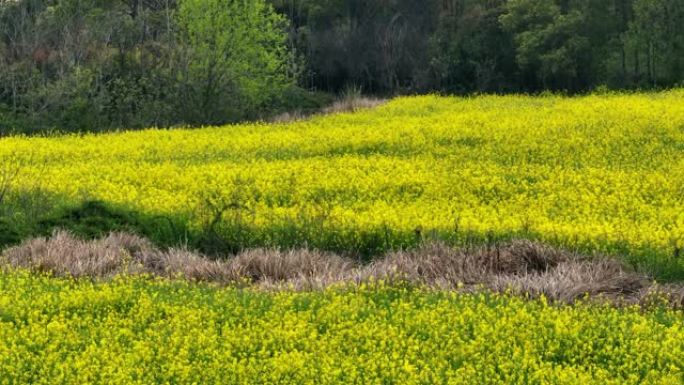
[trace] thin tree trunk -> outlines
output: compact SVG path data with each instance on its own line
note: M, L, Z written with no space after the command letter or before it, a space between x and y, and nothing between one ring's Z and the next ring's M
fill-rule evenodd
M634 76L637 81L640 76L640 61L639 48L637 45L634 50Z
M651 84L653 80L652 75L652 53L651 55L652 47L652 42L650 41L648 42L646 51L647 55L646 59L647 61L647 68L648 80Z

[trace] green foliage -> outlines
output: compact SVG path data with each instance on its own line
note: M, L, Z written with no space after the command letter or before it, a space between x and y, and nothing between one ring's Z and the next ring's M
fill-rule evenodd
M655 86L680 82L684 79L682 75L684 71L684 3L678 0L634 0L633 7L633 18L629 24L629 28L623 37L625 43L633 53L632 61L634 81L643 86Z
M24 0L0 3L0 135L54 131L95 131L116 128L138 128L154 126L217 124L268 115L280 111L283 93L294 86L293 60L285 44L287 22L262 1L139 1Z
M516 59L522 70L527 73L529 77L536 77L536 83L544 89L565 89L575 91L584 87L574 83L579 79L586 79L588 74L583 73L583 55L590 49L589 41L582 33L582 27L584 23L584 15L576 10L565 13L561 13L561 7L546 0L514 0L507 3L507 12L500 18L502 26L508 31L513 33L517 48Z
M603 84L613 88L671 87L684 80L684 3L679 0L619 0L605 1L583 0L459 0L427 1L393 0L344 1L322 0L269 0L291 19L291 44L306 55L308 66L302 84L307 87L339 92L348 84L360 84L365 92L388 93L423 91L470 92L542 91L546 89L557 91L584 92Z
M308 66L302 77L304 87L336 92L342 91L349 84L355 84L368 93L390 93L402 90L424 90L429 88L428 58L429 40L434 28L433 22L438 12L437 5L442 1L432 0L418 1L412 0L374 1L356 0L271 0L278 10L290 18L292 27L290 44L306 57Z
M181 82L184 110L187 115L184 121L192 123L220 123L252 116L258 111L267 107L283 92L290 82L284 70L288 54L285 48L285 20L262 1L190 0L183 0L177 12L180 41L185 48L181 54L181 59L187 68L181 74Z
M515 60L515 47L512 37L504 31L499 22L499 17L505 10L505 1L492 1L488 2L470 1L466 5L467 11L462 12L455 8L444 11L438 21L438 29L430 40L431 54L430 60L431 80L435 86L448 92L463 93L475 91L508 91L520 87L509 76L517 71Z
M27 237L28 233L24 232L19 229L18 224L10 219L11 218L0 217L0 247L5 247L11 245L17 244L23 240Z
M286 88L278 98L275 104L278 108L280 112L287 113L285 112L299 111L304 114L312 114L318 112L323 108L333 103L335 99L333 94L322 92L310 92L296 86L291 86Z
M387 95L407 93L550 92L584 93L604 84L609 89L674 87L684 81L684 3L680 0L487 0L262 0L246 1L224 0L105 1L97 0L23 0L0 2L0 135L22 132L87 131L215 124L265 118L287 111L307 111L318 108L329 99L313 100L326 93L338 94L353 84L365 93Z

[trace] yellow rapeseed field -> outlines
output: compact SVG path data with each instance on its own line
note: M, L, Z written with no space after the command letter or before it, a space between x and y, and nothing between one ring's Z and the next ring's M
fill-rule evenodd
M192 231L210 227L234 246L304 246L369 254L413 245L424 238L439 238L456 243L475 239L484 240L515 236L535 238L572 248L622 254L651 267L664 262L684 268L676 259L684 245L684 89L658 93L612 94L580 97L484 96L465 98L431 96L398 98L374 110L326 116L285 124L245 124L213 128L145 131L34 138L13 137L0 140L0 159L26 164L15 184L15 191L38 189L49 192L62 205L74 205L87 200L103 201L149 215L182 218Z
M221 289L184 282L158 281L141 278L121 278L106 284L43 277L21 272L0 273L0 384L403 384L617 384L681 384L684 380L684 314L658 307L652 311L585 304L573 306L548 304L543 299L530 301L505 295L459 294L393 287L340 288L310 293L264 293L249 289Z
M85 227L117 222L133 212L146 235L161 242L164 222L173 230L169 237L179 243L210 240L226 250L255 246L304 246L370 255L436 238L453 243L484 242L509 237L527 237L585 251L616 253L663 278L684 278L684 89L658 93L608 94L579 97L544 96L410 97L396 99L376 109L282 124L243 124L224 127L0 139L0 190L9 192L1 198L0 233L14 223L23 223L27 234L60 221L59 213L96 200L128 214L113 218L85 218L72 211L67 219ZM0 384L628 384L684 384L684 313L665 306L666 299L654 297L646 308L584 303L564 305L504 294L464 294L403 285L366 284L334 287L313 292L265 291L141 277L118 277L106 282L57 278L6 268L0 272Z

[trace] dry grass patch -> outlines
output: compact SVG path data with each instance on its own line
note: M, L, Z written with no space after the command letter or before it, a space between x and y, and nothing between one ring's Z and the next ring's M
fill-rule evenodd
M370 109L375 108L387 103L386 99L358 96L360 97L344 97L335 101L330 105L322 109L318 112L308 113L301 111L288 111L275 116L268 120L270 123L287 123L306 119L318 115L324 115L342 113L347 113L359 111L365 109Z
M49 238L36 238L25 242L19 246L10 248L4 251L2 255L4 264L14 267L26 268L34 271L51 273L59 276L86 277L108 277L126 272L131 273L143 272L143 262L135 260L139 256L148 255L155 251L149 242L136 236L122 233L113 233L101 239L92 241L83 241L76 238L69 233L62 231L57 231Z
M329 114L350 112L354 112L365 109L369 109L378 107L388 102L384 99L365 97L346 97L336 101L331 105L321 111L325 114Z
M411 251L394 252L369 264L361 264L335 254L309 250L292 250L284 251L265 249L247 250L224 260L214 260L187 250L175 249L161 250L154 247L146 240L130 234L113 233L99 240L87 241L81 240L66 232L60 231L47 238L34 239L2 252L3 265L62 276L107 279L119 274L149 274L165 277L180 277L190 280L232 285L249 284L268 289L309 290L321 289L333 285L383 281L391 283L406 283L448 290L472 291L485 289L497 292L508 292L536 297L542 295L550 299L571 303L585 297L598 297L626 303L645 303L664 296L675 306L684 306L684 288L674 285L661 287L614 259L597 257L589 258L533 242L518 240L498 245L474 248L453 248L436 242Z

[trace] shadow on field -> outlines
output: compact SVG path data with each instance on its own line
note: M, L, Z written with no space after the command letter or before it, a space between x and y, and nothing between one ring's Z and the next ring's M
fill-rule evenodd
M39 220L36 226L38 232L45 235L50 234L56 229L64 229L82 238L91 239L100 237L114 231L126 231L138 233L150 237L155 235L159 240L173 236L177 225L168 220L153 221L151 217L144 216L134 211L117 208L99 201L87 201L81 205L60 210L53 215ZM160 226L159 222L166 222L171 228L165 230L165 226Z
M496 234L476 234L463 231L439 232L417 229L413 231L396 231L387 226L363 229L341 227L322 213L304 214L259 226L253 223L250 214L231 201L225 202L218 208L210 207L201 212L174 216L143 212L91 199L75 205L65 198L36 190L29 193L17 192L0 207L0 249L17 245L23 241L35 237L50 237L55 231L64 230L80 239L95 240L114 232L130 233L147 239L149 244L162 249L172 248L194 250L213 259L252 253L254 249L309 250L327 250L327 256L336 255L356 264L378 264L384 255L411 255L411 251L396 254L393 250L424 250L428 245L444 243L465 250L492 248L501 252L501 245L519 243L516 239L536 240L538 245L544 244L567 250L576 255L584 255L586 260L604 260L601 254L614 256L629 265L630 271L637 271L664 282L684 281L684 258L647 248L637 248L630 245L608 244L597 252L596 244L577 244L570 250L562 239L550 240L534 233Z
M31 200L42 199L40 210L28 210L14 200L9 208L5 208L5 214L0 216L0 248L15 245L26 239L37 236L48 236L57 230L65 230L83 239L95 239L116 231L136 233L146 237L158 245L166 247L179 245L188 237L190 232L183 219L160 215L146 215L133 210L122 208L99 201L87 201L78 205L63 205L57 202L63 201L48 194L32 192L34 196ZM23 199L29 199L27 194L22 194Z
M445 290L472 291L486 290L535 297L543 295L551 300L571 303L585 298L608 300L614 303L648 305L655 299L664 299L677 308L684 307L684 289L678 286L658 287L652 280L614 259L608 258L587 257L529 241L516 240L496 245L473 248L453 248L440 243L432 243L411 251L389 253L371 263L363 263L334 254L303 249L286 251L267 249L246 250L228 259L213 260L184 249L159 249L146 239L126 233L112 233L96 240L82 240L65 231L59 231L47 238L36 238L3 251L2 266L14 268L22 268L63 277L106 279L123 274L132 275L143 274L227 285L248 285L270 290L317 290L337 285L355 285L380 281L392 284L408 284Z

